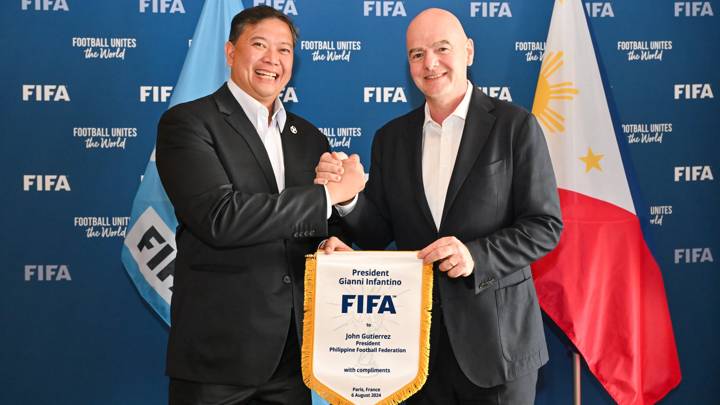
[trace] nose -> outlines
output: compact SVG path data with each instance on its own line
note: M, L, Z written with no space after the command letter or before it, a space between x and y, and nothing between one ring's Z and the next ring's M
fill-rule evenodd
M424 66L426 70L432 70L437 67L438 63L438 58L433 52L429 52L425 55L424 62Z
M278 65L279 63L280 57L279 59L280 54L278 50L274 48L270 47L265 53L264 57L264 61L272 65Z

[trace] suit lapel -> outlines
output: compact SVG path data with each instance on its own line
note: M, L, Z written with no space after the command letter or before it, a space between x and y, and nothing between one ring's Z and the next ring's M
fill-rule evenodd
M293 115L287 112L285 125L281 134L281 140L283 152L285 179L285 188L302 184L302 178L295 168L300 166L295 162L298 159L297 152L303 150L303 143L304 138L298 132Z
M456 159L455 165L451 176L446 195L441 222L441 228L445 223L445 219L462 185L468 176L494 125L495 117L488 112L493 109L492 101L478 89L474 89L472 94L460 145Z
M221 113L225 114L225 120L245 141L248 145L262 171L271 193L278 193L277 185L269 158L266 150L257 132L240 106L231 93L227 85L223 85L214 95L215 100Z
M415 196L414 200L418 203L420 209L425 219L434 231L437 232L437 228L433 219L425 193L422 169L422 147L423 133L424 111L423 106L412 112L407 123L405 137L406 143L405 148L410 154L409 158L411 178L409 182L413 185Z

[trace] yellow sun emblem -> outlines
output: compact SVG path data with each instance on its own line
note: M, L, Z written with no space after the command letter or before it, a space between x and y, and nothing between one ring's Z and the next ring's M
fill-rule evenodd
M564 54L562 50L558 52L548 52L543 61L541 68L535 95L532 112L538 119L545 129L551 132L564 132L565 128L564 123L565 117L550 106L550 100L571 100L579 93L578 89L573 87L573 82L563 82L551 84L550 78L564 63L562 59Z

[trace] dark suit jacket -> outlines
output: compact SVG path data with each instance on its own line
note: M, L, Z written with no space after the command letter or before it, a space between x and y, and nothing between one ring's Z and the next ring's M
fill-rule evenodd
M530 113L512 104L489 98L476 88L472 95L460 146L448 189L440 229L436 229L424 192L422 177L422 130L424 111L422 107L392 121L379 130L374 139L369 181L354 210L344 219L349 237L365 249L381 249L394 240L399 250L419 250L442 236L454 236L467 245L475 263L473 274L467 278L451 279L444 273L436 274L437 291L450 341L461 369L472 382L483 387L498 385L539 368L548 358L540 311L529 265L554 248L558 241L562 226L555 178L543 133L535 119Z
M326 197L322 186L313 185L314 169L322 153L330 149L327 140L312 124L289 112L281 137L284 157L286 189L279 194L270 161L258 134L227 87L223 86L213 94L169 109L159 121L156 157L158 170L179 222L171 315L171 325L167 356L167 372L170 377L219 384L254 385L268 381L280 359L288 332L293 308L296 320L302 320L304 255L314 251L321 237L328 233Z

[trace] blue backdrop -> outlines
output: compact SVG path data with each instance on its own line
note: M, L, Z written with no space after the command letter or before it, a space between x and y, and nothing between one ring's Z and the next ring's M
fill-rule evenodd
M2 180L0 302L0 404L165 404L167 381L163 374L167 326L141 299L118 259L133 199L154 144L157 120L167 107L202 7L202 0L132 0L109 2L85 0L14 0L0 5L0 67L2 122L0 174ZM715 93L720 91L718 2L635 1L585 2L622 131L618 136L635 167L637 184L644 200L639 211L649 242L664 275L683 373L683 383L662 402L669 404L715 404L720 392L719 295L720 276L717 264L720 193L716 177L720 175L718 131L711 122L720 112ZM300 28L293 79L282 97L287 108L320 126L337 150L359 153L367 169L372 135L384 122L421 104L422 99L408 75L403 36L409 20L425 7L440 6L455 12L475 42L476 55L470 78L490 94L531 108L553 1L478 1L244 0L245 7L267 3L290 14ZM570 355L563 336L550 322L545 322L552 360L541 370L537 404L570 404L572 392ZM582 377L584 404L613 403L587 370Z

